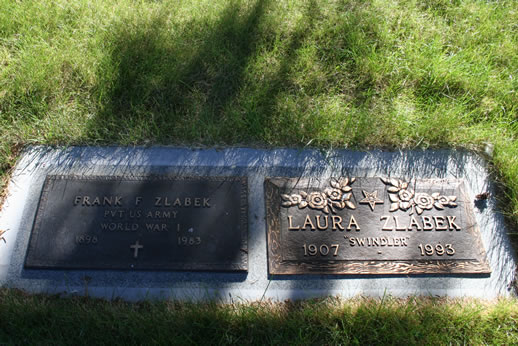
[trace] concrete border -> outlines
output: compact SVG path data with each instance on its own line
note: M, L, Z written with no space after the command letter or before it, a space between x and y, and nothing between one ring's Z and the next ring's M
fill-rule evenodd
M395 296L424 295L458 297L492 298L511 295L516 263L513 250L509 242L503 217L496 207L494 198L490 198L485 205L473 206L492 273L490 277L442 276L326 276L318 275L269 278L267 272L265 215L263 183L265 177L284 176L330 177L339 175L358 176L389 176L405 178L464 178L470 196L487 191L494 195L494 187L489 176L486 161L476 154L463 151L415 151L387 152L379 151L359 152L344 150L322 151L317 150L232 148L222 149L196 149L165 147L73 147L58 149L38 146L26 149L15 169L8 187L8 196L0 213L0 229L8 231L4 234L6 243L0 241L0 286L20 288L30 292L82 294L110 299L120 297L129 300L152 299L170 299L197 300L210 298L226 301L250 301L268 298L276 300L308 298L332 295L347 297L358 295L381 296L388 294ZM45 176L49 174L106 175L149 174L216 175L247 175L249 183L249 270L248 274L216 273L98 271L56 270L27 270L22 267L38 202Z

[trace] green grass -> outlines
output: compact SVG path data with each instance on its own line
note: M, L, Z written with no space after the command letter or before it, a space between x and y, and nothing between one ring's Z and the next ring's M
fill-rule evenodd
M518 145L516 140L518 96L518 3L514 1L453 1L439 0L417 1L380 0L276 1L265 0L247 1L85 1L24 1L0 0L0 137L0 172L6 173L15 162L17 149L26 144L68 145L73 144L153 144L347 147L363 149L375 147L392 148L462 147L479 150L488 142L495 146L493 162L506 188L509 220L518 221Z
M226 0L181 1L79 0L33 1L0 0L0 174L5 182L21 147L30 144L64 145L81 144L173 144L203 146L236 145L269 147L273 146L368 149L373 148L428 148L449 147L482 150L488 143L494 146L493 164L496 176L503 186L502 204L516 231L518 223L518 1L442 0L405 1L393 0L230 1ZM379 339L388 343L518 343L515 324L517 301L506 301L484 308L474 304L413 300L401 305L397 300L346 302L330 308L328 301L272 306L252 305L224 307L157 304L127 304L24 296L3 290L0 300L0 340L55 340L70 344L110 338L109 330L126 342L169 341L171 337L183 344L200 341L261 343L291 340L301 343L375 343Z
M451 300L428 298L397 299L393 298L341 300L333 298L300 302L235 304L159 302L127 303L119 301L112 302L83 298L63 298L42 295L28 296L17 291L2 289L0 293L0 343L77 345L88 344L194 344L198 345L229 344L288 344L315 345L330 344L359 345L382 344L434 345L461 344L504 344L509 345L518 343L518 302L514 300L501 300L491 303L469 300Z

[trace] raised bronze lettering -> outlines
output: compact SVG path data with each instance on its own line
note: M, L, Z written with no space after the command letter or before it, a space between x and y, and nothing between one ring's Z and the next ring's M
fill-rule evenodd
M448 227L445 223L445 217L443 216L433 216L435 223L436 227L434 228L438 231L443 231L448 229Z
M354 226L356 229L356 231L360 231L360 227L357 222L353 215L351 215L349 223L347 229L349 232Z
M454 229L458 230L462 229L455 223L456 216L447 216L448 224L449 224L449 228L450 230Z
M413 227L415 227L417 228L415 229L419 231L423 229L422 228L417 221L414 215L413 214L410 218L410 223L408 227L408 230L411 231Z
M311 230L315 230L316 229L314 225L311 220L311 217L308 215L306 215L306 217L303 227L304 230L307 226L310 226Z
M292 224L292 220L293 216L289 215L291 216L288 216L288 221L289 225L288 229L293 231L294 230L299 230L300 228L300 226L294 227Z
M386 220L382 228L383 231L392 231L393 229L393 228L388 226L389 222L390 216L384 215L382 215L380 219L380 221Z
M340 216L336 215L332 215L332 225L333 223L332 229L335 230L337 229L344 230L344 228L342 224L341 224L343 220L342 219Z
M432 222L432 218L429 216L423 216L421 217L423 225L423 230L426 231L431 231L434 227L433 223Z
M326 215L322 217L325 219L325 225L321 225L320 222L320 218L321 220L322 215L317 215L316 218L316 223L319 230L324 230L328 228L328 216Z

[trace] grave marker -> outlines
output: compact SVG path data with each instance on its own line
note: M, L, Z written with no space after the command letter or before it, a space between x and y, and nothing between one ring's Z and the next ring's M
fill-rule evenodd
M91 177L65 176L48 176L45 181L25 262L25 268L124 269L197 270L214 271L246 271L248 263L247 248L247 177L178 177L160 176L138 177L95 176Z
M265 185L268 237L269 274L281 274L489 274L490 270L471 207L471 203L467 198L462 180L423 180L407 181L391 178L352 178L342 177L328 179L323 185L319 179L279 178L266 179Z

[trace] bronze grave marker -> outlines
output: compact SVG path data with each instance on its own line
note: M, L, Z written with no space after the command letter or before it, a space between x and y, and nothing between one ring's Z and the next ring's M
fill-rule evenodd
M459 180L417 180L407 181L391 178L356 178L340 177L327 180L304 178L269 178L265 180L265 194L267 226L269 275L307 274L489 274L490 270L472 209L472 203L467 196L463 182Z
M248 267L247 238L247 198L248 190L246 177L199 177L165 176L125 177L101 176L84 177L74 176L48 176L45 181L38 208L25 261L25 268L102 269L201 270L208 271L246 271Z

